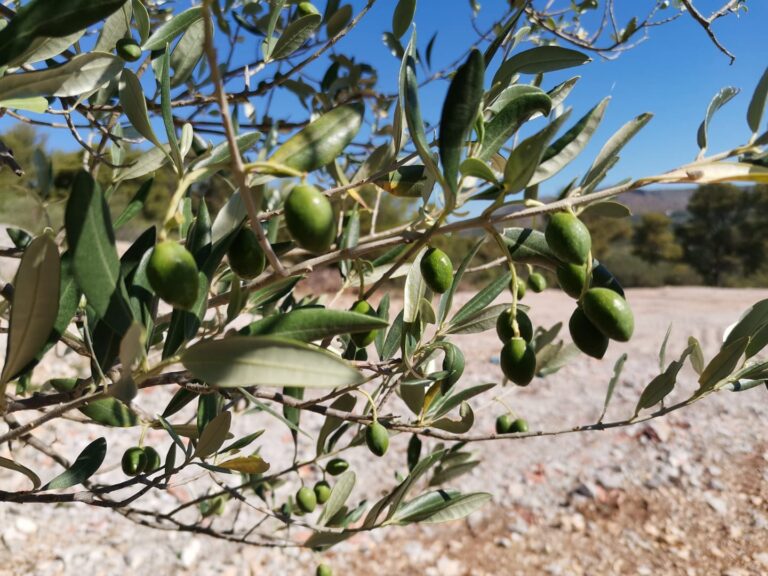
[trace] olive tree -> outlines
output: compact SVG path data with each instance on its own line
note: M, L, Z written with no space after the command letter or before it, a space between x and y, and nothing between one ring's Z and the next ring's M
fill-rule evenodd
M620 283L599 260L580 214L628 216L620 194L656 183L767 182L764 119L768 73L761 78L748 107L745 145L710 154L707 124L737 90L725 87L712 101L697 135L701 153L689 164L603 187L623 148L651 119L650 112L631 119L607 140L586 172L554 195L539 193L582 152L606 114L607 98L573 120L566 101L578 77L553 86L546 74L611 57L643 40L652 27L692 16L723 52L712 25L746 6L734 0L707 17L690 2L648 2L649 12L617 24L612 0L575 2L497 1L498 21L469 40L456 64L438 72L431 69L432 40L416 38L416 0L393 1L383 40L400 63L394 94L379 90L377 72L361 55L345 53L345 39L377 2L349 4L328 0L322 12L311 3L288 0L205 0L185 8L149 0L29 0L12 10L0 4L5 26L0 32L0 107L5 115L67 131L83 149L83 168L73 180L62 217L56 218L44 193L45 158L37 158L40 188L31 192L42 215L34 224L13 223L2 257L20 260L14 282L3 287L2 317L7 340L0 411L6 424L0 440L14 450L0 465L29 477L30 490L0 492L0 501L22 503L74 503L111 508L136 523L263 546L330 547L357 533L385 526L456 520L488 502L489 493L464 493L457 478L475 465L466 452L472 442L508 442L543 436L624 427L688 407L716 392L752 389L768 378L768 364L757 359L768 338L768 308L763 301L750 308L728 333L718 354L707 360L695 338L669 363L661 352L660 373L645 386L633 413L615 421L604 418L627 354L617 362L600 419L568 430L535 430L515 414L502 414L494 431L475 428L474 403L550 375L580 354L601 359L612 342L630 341L635 321ZM462 383L465 359L453 336L497 330L501 369L494 384ZM158 170L172 170L175 190L161 221L142 232L120 255L114 232L139 214ZM35 436L50 426L122 428L136 446L116 455L102 436L73 454L61 454ZM375 502L361 501L347 453L358 450L397 462L398 480L381 480L385 495ZM523 293L546 289L545 270L573 300L573 315L552 327L532 326ZM264 458L259 430L234 438L255 411L291 433L295 446L311 447L313 457ZM204 471L209 489L174 508L145 508L141 496L168 488L186 469ZM32 388L34 370L55 345L81 357L89 372L82 378L55 378ZM300 280L322 269L331 271L355 301L344 309L295 291ZM438 124L425 124L418 98L425 82L447 86ZM460 262L453 262L432 241L471 231L477 241ZM686 362L699 374L697 391L682 401L664 404ZM453 300L463 281L480 268L495 278L459 307ZM388 197L406 200L407 224L384 227L378 217ZM259 519L242 531L202 518L235 513L245 503ZM27 450L38 450L64 471L44 483L28 465ZM301 104L287 119L273 117L268 104L290 91ZM229 198L214 215L203 194L212 180L225 183ZM168 391L164 410L148 415L136 407L147 391ZM130 203L113 219L109 208L123 185L141 183ZM122 480L108 483L99 471L105 461L122 463ZM472 263L483 243L495 247L497 259L481 266ZM24 172L13 151L2 145L0 157L9 170ZM147 429L167 432L167 444L155 447L144 441ZM405 454L387 448L395 434L408 438ZM307 412L324 418L320 427L305 426ZM133 143L143 151L128 158Z

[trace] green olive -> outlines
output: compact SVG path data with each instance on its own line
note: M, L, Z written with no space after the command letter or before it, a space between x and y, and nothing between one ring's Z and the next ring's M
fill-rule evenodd
M556 274L558 282L563 291L569 296L576 299L580 298L584 285L587 280L587 275L586 266L581 264L561 263L556 270Z
M301 183L293 188L285 201L284 212L286 224L289 232L294 241L303 248L314 253L322 253L328 250L334 240L336 232L336 226L333 208L329 199L313 186Z
M634 320L632 312L626 300L617 293L608 288L592 288L585 293L581 305L588 319L606 336L611 339L622 342L630 341L634 328Z
M374 422L366 428L365 435L366 444L372 453L377 456L380 457L384 456L389 446L389 440L388 433L385 427L378 422Z
M134 62L140 59L142 54L141 46L132 38L122 38L116 42L116 52L122 59L128 62Z
M546 289L547 285L546 278L540 273L535 272L529 275L527 283L534 293L541 293Z
M515 433L523 433L528 431L528 424L526 420L522 418L516 418L511 425L510 432Z
M228 261L233 272L239 277L245 279L251 279L256 277L262 273L266 266L266 256L260 245L256 234L248 227L242 227L232 241L227 252Z
M577 348L587 355L594 358L602 359L609 346L609 340L587 317L583 310L578 306L574 311L569 321L569 331L572 339Z
M316 576L333 576L333 574L332 569L327 565L325 564L321 564L317 566L316 571Z
M297 504L302 511L309 514L315 510L317 503L316 495L313 489L305 486L297 491L295 498Z
M194 258L190 252L179 243L168 240L156 245L151 255L147 266L146 273L151 287L159 297L174 307L185 310L189 310L196 304L199 288L198 269Z
M445 394L459 381L464 372L465 366L465 358L461 350L456 346L450 343L446 343L444 350L444 356L442 364L442 370L449 373L441 382L441 392Z
M328 482L323 480L316 483L313 488L315 495L317 503L321 505L325 504L328 500L330 496L331 492L331 488Z
M297 10L299 16L314 15L320 14L318 10L312 3L307 1L303 1L298 4Z
M364 348L366 347L375 341L378 331L376 330L371 330L366 332L354 333L350 335L352 342L359 348ZM366 300L359 300L351 307L351 311L377 318L378 318L376 311L373 308Z
M154 448L150 446L144 447L144 452L146 457L146 461L145 472L148 473L154 472L160 468L162 464L161 458L159 454Z
M453 280L453 266L451 260L442 250L435 248L429 248L423 256L420 263L420 270L425 282L433 292L440 294L444 293L451 287Z
M341 474L349 468L349 464L346 460L339 458L334 458L329 461L326 466L326 472L332 476L337 476Z
M503 372L508 379L514 383L521 386L527 386L532 380L535 374L536 368L536 358L534 350L532 346L522 338L511 338L504 346L500 355L500 364Z
M147 458L144 450L140 447L131 447L124 452L121 461L121 466L124 473L129 476L136 476L140 474L145 470L147 463Z
M495 429L497 434L506 434L511 431L512 423L513 422L511 416L506 414L499 416L496 420Z
M575 215L569 212L559 212L552 215L545 230L545 238L549 247L561 261L577 264L586 264L591 248L591 237L588 229Z
M511 309L507 309L498 316L496 324L496 331L500 340L505 343L515 336L512 326L511 319ZM520 337L529 343L532 340L534 332L532 322L525 312L518 308L516 315Z

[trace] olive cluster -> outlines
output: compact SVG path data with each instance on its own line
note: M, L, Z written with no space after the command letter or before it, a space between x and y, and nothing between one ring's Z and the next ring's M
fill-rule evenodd
M154 448L148 446L144 447L136 446L127 449L124 453L121 462L121 466L124 473L129 476L136 476L140 474L148 474L157 470L161 467L162 463L160 455Z

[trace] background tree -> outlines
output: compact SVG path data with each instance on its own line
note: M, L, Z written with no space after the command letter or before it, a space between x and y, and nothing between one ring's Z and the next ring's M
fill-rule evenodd
M658 213L648 213L642 215L633 235L633 245L634 253L650 263L656 263L660 261L676 261L680 259L683 253L683 249L677 242L672 226L672 221L666 214Z

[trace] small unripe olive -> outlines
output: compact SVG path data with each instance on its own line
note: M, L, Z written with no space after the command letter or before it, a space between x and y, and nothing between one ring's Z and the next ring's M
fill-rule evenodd
M144 452L146 457L146 461L145 472L150 473L155 471L161 467L162 463L161 458L159 454L154 448L150 446L144 447Z
M626 300L609 288L592 288L585 293L581 305L588 319L606 336L611 339L622 342L630 341L634 328L634 320L632 312Z
M510 432L515 433L523 433L528 431L528 424L526 420L522 418L517 418L512 423L510 428Z
M448 344L444 351L444 357L442 365L442 370L449 373L441 382L441 393L446 394L454 384L460 380L465 368L465 359L463 354L457 346Z
M440 294L444 293L451 287L453 280L453 268L451 260L443 251L436 248L429 248L423 256L420 263L420 270L425 282L433 292Z
M147 277L152 288L159 297L174 307L185 310L191 309L197 301L199 286L198 269L194 257L183 245L170 240L162 242L155 246L149 259L146 271Z
M496 331L500 340L505 343L515 336L512 326L511 317L511 309L507 309L498 316L496 324ZM533 337L533 325L526 313L518 308L516 314L516 318L520 335L525 341L530 342Z
M264 271L266 264L266 256L260 245L255 233L248 227L242 227L233 240L227 252L228 261L233 272L239 277L245 279L251 279L256 277Z
M584 285L587 280L587 275L586 266L581 264L561 263L556 270L556 274L558 282L563 291L569 296L576 299L580 298Z
M536 358L534 350L532 346L522 338L511 338L504 346L500 355L500 364L503 372L508 379L514 383L521 386L527 386L532 380L535 374L536 366Z
M321 564L317 566L316 572L316 576L333 576L333 574L332 570L328 565L324 564Z
M500 416L496 420L495 429L497 434L506 434L510 432L512 425L512 420L511 415L505 414Z
M545 238L549 247L561 261L577 264L585 264L591 249L591 237L588 229L575 215L569 212L559 212L552 215L545 230Z
M350 335L352 342L359 348L364 348L366 347L375 341L378 331L376 330L371 330L366 332L354 333ZM378 317L376 312L368 302L364 300L359 300L351 307L351 311L367 315L376 318Z
M339 458L334 458L329 461L326 465L326 472L332 476L336 476L341 474L349 468L349 464L346 460Z
M313 489L305 486L299 489L296 494L295 499L300 509L309 514L315 510L317 503L316 495Z
M124 452L121 461L121 466L124 473L129 476L136 476L142 473L145 469L147 462L147 458L144 451L141 447L131 447Z
M546 289L547 285L546 278L540 273L535 272L530 274L528 278L528 284L534 293L541 293Z
M122 38L116 42L116 52L122 59L128 62L134 62L140 59L142 54L141 46L132 38Z
M315 494L317 503L321 505L326 503L330 496L331 492L331 488L329 483L323 480L316 483L313 489Z
M374 422L366 428L365 435L366 444L371 452L377 456L380 457L384 456L389 446L389 440L388 433L385 427L378 422Z

